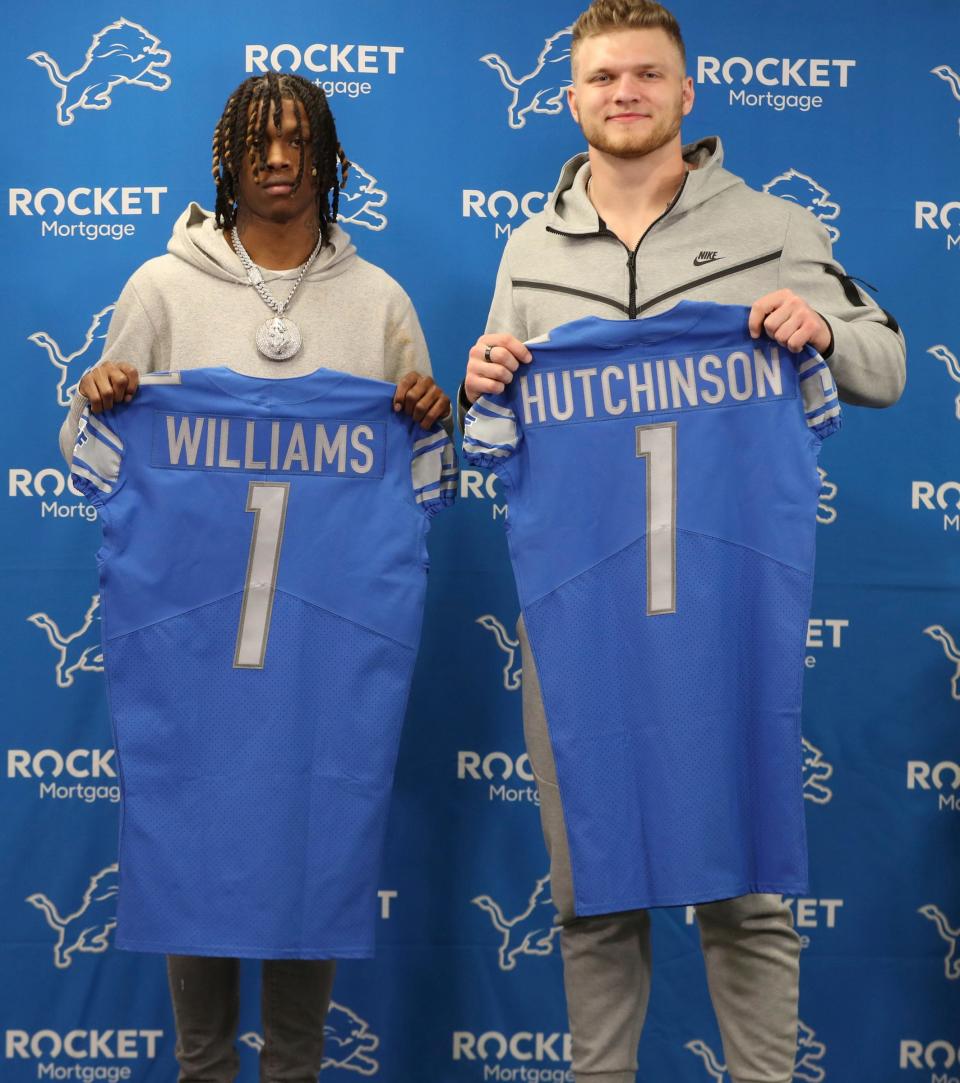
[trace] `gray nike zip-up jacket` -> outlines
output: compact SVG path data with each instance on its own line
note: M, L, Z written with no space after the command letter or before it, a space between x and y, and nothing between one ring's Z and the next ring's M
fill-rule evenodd
M750 189L743 180L723 168L721 140L711 137L683 147L683 155L690 168L676 197L661 217L651 225L632 252L604 225L586 194L590 168L586 152L567 161L545 209L511 232L501 261L486 331L512 334L522 340L533 339L564 323L590 315L621 319L658 315L682 300L748 305L779 288L790 288L827 320L834 338L825 355L844 401L877 408L896 403L905 384L905 342L897 321L863 292L832 257L828 234L818 220L801 205ZM461 417L468 404L460 388Z

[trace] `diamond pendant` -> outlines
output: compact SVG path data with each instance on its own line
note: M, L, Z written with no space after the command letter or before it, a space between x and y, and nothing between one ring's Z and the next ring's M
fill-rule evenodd
M293 320L275 317L265 321L258 329L256 335L256 345L261 354L273 361L284 361L295 355L301 347L302 341L299 329Z

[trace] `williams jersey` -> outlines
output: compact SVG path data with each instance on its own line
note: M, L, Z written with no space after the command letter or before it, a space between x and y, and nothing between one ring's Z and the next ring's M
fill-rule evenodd
M803 654L813 579L820 442L840 426L840 407L828 366L811 348L795 356L765 337L750 339L746 307L684 302L661 316L636 321L577 320L528 345L534 355L502 394L479 399L466 418L464 452L472 463L495 470L509 497L507 532L520 600L539 676L569 840L577 915L588 915L655 906L687 904L757 892L797 893L807 888L800 715Z
M104 541L98 555L105 668L122 786L117 946L137 951L272 958L363 957L372 953L377 883L393 770L420 633L427 569L425 540L431 516L454 499L458 471L452 445L441 429L427 433L392 409L393 385L326 370L293 379L251 378L221 367L145 376L133 401L98 415L85 414L72 463L72 480L101 511Z

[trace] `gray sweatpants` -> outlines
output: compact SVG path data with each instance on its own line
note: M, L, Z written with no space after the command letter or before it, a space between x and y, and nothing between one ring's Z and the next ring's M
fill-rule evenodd
M533 656L522 620L517 627L522 649L523 721L527 750L539 790L542 827L550 859L552 897L561 927L560 940L572 1044L573 1070L577 1083L634 1083L637 1067L637 1050L649 998L651 963L648 912L641 910L582 918L575 918L570 856L553 755ZM789 909L778 895L755 894L696 906L710 994L721 1033L727 1068L732 1083L791 1083L796 1054L800 942Z

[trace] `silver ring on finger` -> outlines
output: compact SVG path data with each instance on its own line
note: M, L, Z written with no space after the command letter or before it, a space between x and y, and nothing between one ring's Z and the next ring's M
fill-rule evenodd
M483 358L485 362L490 362L493 345L488 344L485 346Z

